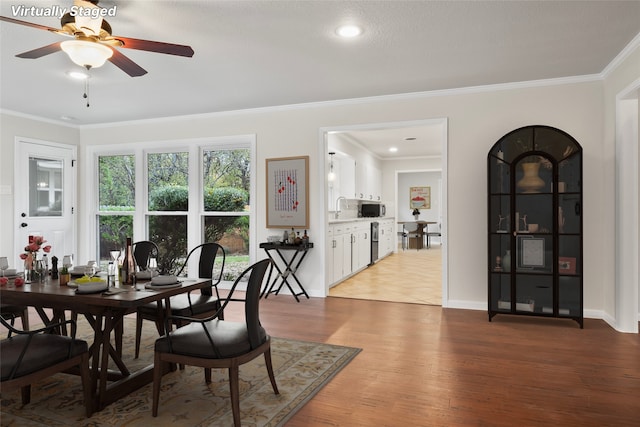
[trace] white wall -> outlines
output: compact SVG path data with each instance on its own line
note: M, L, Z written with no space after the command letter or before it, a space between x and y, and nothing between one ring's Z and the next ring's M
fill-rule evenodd
M608 239L600 248L604 274L614 286L605 286L603 298L603 309L606 314L605 319L619 330L637 332L640 306L640 293L638 279L639 249L638 222L638 182L625 183L625 187L631 190L631 194L625 194L616 185L616 172L621 165L623 169L638 171L638 137L621 140L616 127L618 116L617 96L633 85L637 89L640 78L640 47L635 47L621 63L615 59L605 72L603 96L604 109L603 136L600 167L602 176L603 205L615 207L619 210L625 210L624 215L628 218L635 217L632 223L616 223L621 218L616 215L615 209L607 209L603 217L603 227L606 234L614 237L618 233L618 239ZM636 153L636 158L615 158L616 150L620 153ZM620 144L636 144L635 150L625 147L616 147ZM635 39L635 46L640 45L640 34ZM640 91L635 96L636 102L640 97Z
M439 222L441 217L440 194L439 182L442 176L441 172L404 172L398 174L397 198L399 206L396 216L397 221L414 221L413 210L410 206L410 187L423 186L430 187L430 209L421 209L419 219L423 221L430 221Z
M388 216L398 217L398 209L396 205L396 201L394 196L397 190L395 177L398 172L425 171L424 170L434 171L443 169L442 158L437 157L406 158L394 160L386 160L382 162L383 188L383 193L385 197L385 202Z
M486 308L486 153L497 139L513 129L528 125L549 125L569 132L584 148L584 236L585 258L584 305L586 314L597 317L605 312L613 312L614 283L613 238L614 205L613 156L615 90L636 79L640 73L640 48L620 71L606 80L555 81L543 87L542 83L531 86L513 85L478 89L364 99L360 102L326 103L288 108L278 108L88 127L80 128L80 158L85 144L134 144L138 142L253 134L257 135L257 160L255 172L262 181L265 158L310 155L310 236L315 245L298 274L311 295L324 295L324 246L326 201L324 197L325 184L323 164L326 153L318 131L322 128L436 118L447 118L448 199L449 307ZM62 129L55 128L49 136L20 119L3 116L3 128L2 148L15 135L73 142L75 133L71 130L67 138L61 138ZM256 203L259 209L257 229L252 237L256 243L277 231L265 229L265 194L260 191ZM1 185L12 185L12 173L1 171ZM80 218L79 236L88 232L85 221ZM11 161L2 152L2 168L10 166ZM93 173L80 163L80 176ZM2 206L3 220L12 209ZM79 254L87 251L80 240ZM80 199L85 188L79 180ZM9 223L2 221L3 236Z
M194 117L90 127L81 129L82 144L128 144L154 140L168 140L244 134L257 134L257 177L264 177L264 162L265 158L310 155L311 212L309 233L316 247L308 256L299 274L311 295L322 295L324 291L324 243L326 202L324 198L324 170L320 170L320 155L325 156L318 133L319 128L360 124L447 117L449 125L448 157L449 167L448 195L449 290L450 306L486 308L486 229L486 153L496 140L512 129L531 124L544 124L557 127L573 135L585 148L585 171L597 170L601 148L602 122L602 82L581 83L466 93L462 91L447 96L395 97L364 100L360 103L326 104L287 109L272 109ZM607 209L599 201L601 176L585 172L585 229L590 231L585 237L587 249L610 237L602 233L600 210ZM602 307L603 287L612 285L600 274L599 253L586 253L585 308L599 311ZM275 230L265 230L265 214L259 214L255 242L263 241ZM266 205L262 191L255 202L259 208ZM87 172L81 167L81 175Z

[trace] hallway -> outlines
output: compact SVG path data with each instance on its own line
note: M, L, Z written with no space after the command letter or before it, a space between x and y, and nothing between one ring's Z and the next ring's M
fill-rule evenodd
M433 305L442 305L442 246L436 242L430 249L398 251L329 290L329 297L337 297L385 301L402 302Z

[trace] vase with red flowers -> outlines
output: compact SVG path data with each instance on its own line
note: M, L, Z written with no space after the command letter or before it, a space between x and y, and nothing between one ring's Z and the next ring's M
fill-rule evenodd
M31 236L30 234L28 244L24 249L24 253L19 256L24 262L24 270L25 282L30 283L39 280L43 280L46 273L44 270L44 264L42 260L38 258L40 251L47 253L51 252L51 245L44 245L47 241L41 236Z

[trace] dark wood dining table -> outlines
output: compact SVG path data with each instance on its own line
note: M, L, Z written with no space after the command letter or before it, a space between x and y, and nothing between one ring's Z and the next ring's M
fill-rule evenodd
M416 249L423 249L424 245L424 237L428 232L428 226L430 225L437 224L437 222L431 221L426 221L419 220L415 221L399 221L398 224L404 226L404 224L412 223L416 223L418 226L416 232L417 236L416 243Z
M60 319L66 309L84 315L94 331L94 339L91 345L91 364L92 394L94 398L94 410L101 410L107 405L153 381L153 363L134 372L130 372L122 359L121 349L115 349L111 343L111 336L122 330L124 316L136 311L137 307L155 301L164 301L164 304L158 304L161 318L170 312L170 297L178 294L211 286L211 279L192 279L180 278L181 286L146 289L144 283L138 282L136 286L118 284L108 293L83 294L77 293L74 288L59 284L58 280L50 280L45 283L29 283L19 287L0 287L0 298L4 304L26 305L34 307L46 325ZM109 360L113 360L119 371L109 370ZM51 309L52 316L44 309Z

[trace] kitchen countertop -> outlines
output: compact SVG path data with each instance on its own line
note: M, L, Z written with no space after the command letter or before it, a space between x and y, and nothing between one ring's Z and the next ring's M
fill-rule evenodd
M384 217L367 217L353 218L349 218L329 219L329 224L343 223L352 222L362 222L369 221L367 222L386 220L390 219L391 220L395 220L395 217L386 216Z

